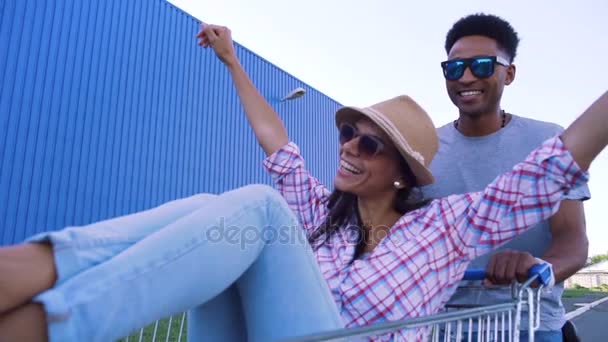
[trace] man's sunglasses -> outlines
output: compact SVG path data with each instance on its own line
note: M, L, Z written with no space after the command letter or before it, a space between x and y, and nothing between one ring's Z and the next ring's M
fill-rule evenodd
M358 137L358 150L360 157L365 158L370 158L378 154L384 150L384 143L378 138L374 136L366 134L360 134L357 130L353 125L346 123L342 123L339 128L339 140L341 145L342 145Z
M454 59L442 62L441 65L443 72L445 78L450 81L456 81L462 77L467 67L470 68L472 74L476 77L481 79L489 77L493 75L496 63L503 66L508 66L509 62L503 58L498 56L479 56L479 57L456 59Z

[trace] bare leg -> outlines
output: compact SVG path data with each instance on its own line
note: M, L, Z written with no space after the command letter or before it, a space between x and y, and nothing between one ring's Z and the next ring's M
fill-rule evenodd
M44 341L48 341L47 330L47 326L44 309L41 304L33 303L29 303L18 308L10 312L0 315L0 340L5 341L26 341L30 342Z
M52 287L56 280L56 271L54 263L52 248L49 244L41 243L30 243L19 245L0 248L0 296L0 313L3 313L29 302L34 296Z

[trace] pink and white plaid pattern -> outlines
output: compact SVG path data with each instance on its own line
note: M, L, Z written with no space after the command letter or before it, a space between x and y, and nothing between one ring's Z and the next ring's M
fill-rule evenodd
M428 206L402 216L371 254L353 261L357 237L356 228L351 224L346 225L315 252L320 269L326 280L345 323L349 327L430 315L438 312L453 293L463 275L470 260L510 240L536 223L549 217L557 210L559 202L568 190L587 182L589 175L578 167L558 136L546 141L511 171L498 177L482 192L451 196L431 202ZM264 164L274 180L276 189L281 192L308 234L321 225L329 211L325 203L331 192L307 171L297 145L289 143L265 160ZM423 340L425 330L399 331L391 335L377 336L374 340Z

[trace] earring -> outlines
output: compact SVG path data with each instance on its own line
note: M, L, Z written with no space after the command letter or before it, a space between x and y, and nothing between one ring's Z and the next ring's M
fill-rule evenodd
M395 188L400 189L401 187L401 182L397 181L396 181L393 183Z

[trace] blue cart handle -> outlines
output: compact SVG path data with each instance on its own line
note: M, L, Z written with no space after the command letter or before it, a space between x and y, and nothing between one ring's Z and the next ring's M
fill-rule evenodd
M528 278L530 279L535 278L544 286L548 285L551 281L553 273L550 263L540 263L532 266L528 271ZM463 280L482 280L486 278L486 273L484 269L472 269L466 271L464 275Z
M486 273L484 269L469 269L471 270L466 270L463 277L463 280L467 280L471 281L478 280L484 280L486 277Z

